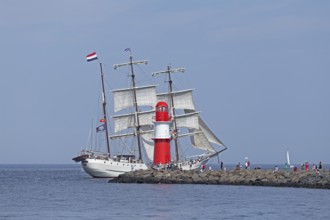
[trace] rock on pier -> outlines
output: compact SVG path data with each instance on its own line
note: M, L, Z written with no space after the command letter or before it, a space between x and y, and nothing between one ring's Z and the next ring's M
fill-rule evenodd
M282 171L262 170L258 169L256 170L243 170L223 171L219 170L199 172L197 171L168 171L146 170L140 170L123 174L115 179L109 180L109 182L120 183L137 183L160 184L202 184L225 185L240 185L263 186L271 186L294 187L315 188L330 189L330 170L322 170L318 173L313 171L307 172L300 171L296 172L288 171Z

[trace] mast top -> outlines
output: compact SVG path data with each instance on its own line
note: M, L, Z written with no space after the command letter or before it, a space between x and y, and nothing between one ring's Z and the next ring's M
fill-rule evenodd
M168 69L163 71L153 72L152 75L154 77L161 74L169 74L173 73L178 72L184 73L185 72L185 68L179 68L173 69L169 66L168 65Z
M132 53L130 48L126 48L125 51L128 52L129 52L130 62L118 64L114 64L114 69L116 69L124 66L131 65L129 66L140 64L145 64L147 65L149 61L148 60L136 61L133 62L133 58Z
M114 65L114 69L115 69L125 66L129 65L133 65L134 63L134 65L139 64L146 64L146 65L148 64L148 60L143 60L141 61L128 62L126 63L116 64Z

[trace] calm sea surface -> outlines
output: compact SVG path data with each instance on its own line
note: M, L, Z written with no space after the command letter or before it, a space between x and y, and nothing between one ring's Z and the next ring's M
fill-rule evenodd
M174 219L299 219L329 219L330 213L330 190L294 188L286 188L243 186L191 185L168 185L158 184L154 185L142 184L122 184L108 183L106 179L93 179L86 175L78 165L0 165L0 219L131 219L135 220L142 219L157 219L161 220Z

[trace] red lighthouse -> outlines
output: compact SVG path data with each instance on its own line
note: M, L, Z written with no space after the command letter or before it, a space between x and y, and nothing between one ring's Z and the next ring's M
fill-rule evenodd
M156 108L156 117L154 123L155 127L154 144L154 159L153 164L157 165L161 164L162 165L170 163L171 159L170 148L170 139L171 141L170 128L171 120L169 116L168 107L167 103L162 101L157 103Z

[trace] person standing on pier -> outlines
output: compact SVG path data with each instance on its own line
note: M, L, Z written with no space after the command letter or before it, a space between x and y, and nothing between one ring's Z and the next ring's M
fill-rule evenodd
M322 162L320 160L319 165L319 170L323 169L322 168Z
M307 173L309 170L309 164L307 160L305 163L305 169Z

